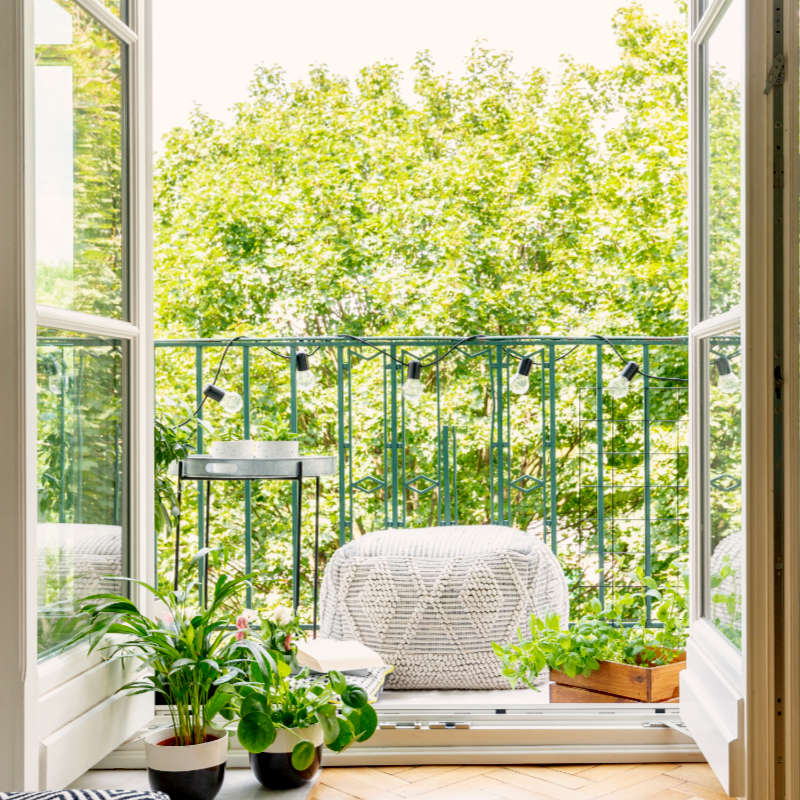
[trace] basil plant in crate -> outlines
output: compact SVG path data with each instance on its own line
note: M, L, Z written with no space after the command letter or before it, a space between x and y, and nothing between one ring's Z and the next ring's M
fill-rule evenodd
M163 591L139 581L131 582L146 588L160 608L160 616L146 616L128 597L114 594L98 594L87 597L82 606L82 628L69 643L88 638L91 650L97 648L111 658L135 657L143 668L141 676L119 689L131 694L158 692L166 699L172 725L147 736L145 743L149 781L152 788L186 800L209 800L217 794L224 778L228 740L227 732L213 727L214 718L221 714L229 719L233 717L234 683L245 677L249 652L243 651L232 630L232 620L223 608L245 592L248 582L245 577L230 579L223 575L217 579L206 608L199 609L191 602L187 591Z
M313 778L319 768L323 743L333 751L341 751L354 742L363 742L371 737L377 726L377 714L368 701L367 693L360 687L348 684L344 676L336 671L320 675L311 675L307 669L292 674L291 659L286 658L285 648L268 650L263 644L269 645L273 629L267 628L267 642L260 642L257 638L244 640L239 644L250 649L249 680L240 684L237 733L240 743L250 754L251 766L258 780L267 789L286 789L302 785Z
M591 603L589 612L566 628L556 614L531 618L529 639L519 633L519 643L501 644L493 643L493 649L503 664L503 673L514 687L520 682L534 689L538 677L545 668L550 669L550 702L612 702L626 700L661 702L676 699L678 695L678 674L685 665L685 647L688 630L686 594L669 587L659 588L655 581L638 569L637 577L643 588L641 593L619 594L605 610L597 599ZM648 608L655 624L649 625Z

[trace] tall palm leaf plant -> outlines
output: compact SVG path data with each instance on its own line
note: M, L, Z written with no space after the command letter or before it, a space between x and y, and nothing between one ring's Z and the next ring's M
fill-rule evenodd
M156 690L166 698L174 729L175 745L203 744L213 719L219 714L230 716L234 683L244 675L249 654L241 649L231 628L232 621L224 609L226 602L242 595L249 582L246 577L229 578L223 575L217 579L206 608L198 608L189 602L188 591L162 591L144 582L131 581L147 589L164 611L164 618L149 618L130 599L122 595L107 593L88 596L80 609L85 623L70 643L83 639L89 639L91 650L98 648L112 658L136 657L146 673L119 689L133 695Z

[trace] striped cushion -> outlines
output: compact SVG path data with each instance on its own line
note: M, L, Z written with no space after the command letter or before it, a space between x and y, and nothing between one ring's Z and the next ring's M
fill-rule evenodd
M107 790L93 789L62 789L56 790L29 792L0 792L0 800L170 800L169 796L160 792L125 789L111 789Z
M501 674L501 663L491 648L492 642L507 643L518 639L517 629L527 630L531 614L559 613L563 624L567 624L569 606L566 580L556 557L537 535L502 526L483 525L475 526L452 526L372 532L343 546L333 554L325 571L321 595L321 636L336 639L356 639L380 653L386 663L395 665L395 671L386 678L387 689L480 689L509 688L508 680Z

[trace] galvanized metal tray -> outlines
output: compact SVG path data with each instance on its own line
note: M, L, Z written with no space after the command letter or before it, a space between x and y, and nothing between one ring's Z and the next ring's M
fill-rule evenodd
M301 456L297 458L254 459L240 459L218 458L205 455L191 455L181 461L181 472L184 479L216 480L283 479L297 478L298 473L298 465L302 463L302 476L312 478L336 474L336 456Z

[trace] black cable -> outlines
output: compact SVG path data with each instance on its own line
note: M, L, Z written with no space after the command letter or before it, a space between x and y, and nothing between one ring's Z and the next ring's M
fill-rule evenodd
M637 371L646 378L653 380L659 380L673 382L681 382L688 383L688 378L684 378L675 376L662 376L644 372L637 367ZM616 344L605 336L598 334L593 334L592 336L603 341L608 344L625 365L631 360L624 356Z
M412 360L417 360L425 367L435 366L457 349L467 342L480 339L481 335L470 335L460 339L449 348L442 354L432 360L428 360L433 353L429 353L419 358ZM368 340L352 334L339 334L341 337L358 342L373 349L382 354L393 362L407 368L409 362L402 358L394 356L388 351L373 343Z
M217 366L213 379L211 383L216 386L226 356L233 343L240 339L245 338L244 335L239 335L229 340L226 344ZM187 424L197 417L208 398L204 393L201 401L193 413L188 417L176 425L171 429L175 430Z

